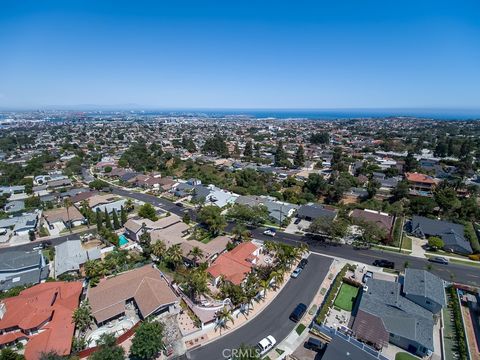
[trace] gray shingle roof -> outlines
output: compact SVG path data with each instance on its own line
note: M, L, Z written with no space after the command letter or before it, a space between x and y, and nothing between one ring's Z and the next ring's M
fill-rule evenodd
M71 271L78 271L81 265L90 260L98 259L100 256L100 250L96 251L93 249L86 251L82 246L80 240L70 240L55 246L55 276L58 276L64 273Z
M464 225L441 220L437 220L415 215L412 219L409 226L410 227L409 231L412 233L424 236L436 236L441 237L445 244L445 247L457 246L465 250L471 254L472 250L471 245L464 235Z
M333 219L336 215L336 210L327 209L324 207L320 205L312 204L308 204L306 205L302 205L297 211L297 213L298 217L305 218L303 217L308 217L312 219L316 219L321 217L325 217Z
M405 273L403 291L406 294L421 296L436 302L444 306L446 305L444 291L444 285L443 280L429 272L424 270L406 268Z
M401 295L401 284L389 281L373 279L369 279L367 283L368 287L368 291L362 294L359 310L375 316L381 319L386 329L389 333L397 335L418 343L429 349L433 349L433 314L410 300Z

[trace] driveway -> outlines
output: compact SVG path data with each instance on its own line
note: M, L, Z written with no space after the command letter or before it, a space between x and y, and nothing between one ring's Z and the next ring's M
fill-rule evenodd
M265 309L253 319L238 329L210 343L190 352L191 359L202 360L206 359L213 360L227 359L231 352L226 351L225 356L221 355L224 349L237 349L242 343L253 345L268 335L273 335L279 344L297 325L288 319L288 317L298 303L302 302L308 305L310 304L327 274L333 259L313 254L309 258L309 262L300 276L296 279L291 279L267 308Z
M426 258L425 254L426 250L422 247L427 244L426 240L411 236L410 237L412 240L412 251L411 256L422 258Z

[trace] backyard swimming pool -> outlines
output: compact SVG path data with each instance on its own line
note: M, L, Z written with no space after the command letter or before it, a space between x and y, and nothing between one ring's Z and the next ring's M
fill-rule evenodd
M120 236L119 234L119 245L120 247L124 245L128 244L128 239L124 236L126 235L121 234Z

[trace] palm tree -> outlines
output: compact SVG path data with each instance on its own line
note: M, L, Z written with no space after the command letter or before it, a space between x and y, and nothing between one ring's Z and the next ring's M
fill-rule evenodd
M75 310L72 316L73 321L80 331L81 332L83 332L89 328L91 324L93 319L89 302L86 300Z
M222 310L218 311L215 316L216 320L216 327L220 329L220 335L222 329L228 329L228 322L230 322L234 325L234 320L231 314L229 309L227 307L223 307Z
M263 299L265 300L267 292L270 287L270 281L269 279L259 280L259 287L262 292L263 290Z
M270 254L275 251L276 251L278 247L277 243L269 240L264 242L263 247L266 252Z
M197 263L198 259L203 257L204 255L202 248L201 250L197 245L190 250L189 255L193 257L194 265L195 266L197 266Z
M232 229L232 233L235 235L235 239L239 241L247 241L250 239L251 235L250 231L248 230L244 224L240 223L239 223Z
M68 222L68 226L70 233L72 233L71 220L70 221L69 209L72 205L72 202L70 198L66 198L64 201L64 206L66 207L67 213Z
M125 204L125 208L128 212L129 211L133 208L133 202L130 198L126 200Z
M151 250L152 254L159 259L164 258L166 254L166 246L164 242L160 240L158 240L158 241L153 244L152 243Z
M182 250L179 244L175 244L170 247L166 252L166 257L170 263L172 263L175 269L179 264L181 264L183 260L183 258Z
M272 272L270 277L273 281L274 279L275 287L276 288L277 288L283 283L285 274L285 270L281 267L278 268Z
M197 268L187 273L185 282L183 286L193 301L195 301L201 296L210 293L210 290L208 286L209 279L206 271L200 268Z

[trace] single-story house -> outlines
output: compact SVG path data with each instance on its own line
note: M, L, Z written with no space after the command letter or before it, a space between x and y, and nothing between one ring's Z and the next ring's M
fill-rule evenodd
M124 225L125 231L125 235L131 239L138 242L143 231L150 232L152 236L155 231L162 231L170 228L178 224L183 224L181 232L188 230L188 226L182 222L182 220L179 216L174 214L170 214L169 216L163 217L155 221L152 221L148 219L138 218L133 218L129 219ZM177 226L175 229L179 229ZM153 236L152 239L153 242Z
M106 209L108 213L112 213L114 209L118 214L121 210L121 209L125 204L127 200L113 195L105 194L107 195L97 195L90 197L87 199L90 209L95 212L98 210L104 213Z
M376 224L380 229L384 230L388 238L391 238L395 219L395 217L383 212L367 209L362 210L360 209L355 209L348 215L353 219L359 221L368 222Z
M151 315L173 310L179 303L179 299L170 287L166 280L158 269L151 265L145 265L145 266L132 270L101 280L97 286L89 289L87 295L95 322L100 326L110 321L125 315L127 306L135 306L141 319L145 319Z
M48 210L43 212L43 216L51 230L55 227L59 228L66 228L78 226L85 224L86 219L75 206L71 206L68 208L59 208Z
M100 259L101 253L99 248L85 249L83 247L80 239L76 240L69 240L55 246L55 260L54 264L55 278L66 273L78 273L81 267L89 260L93 260Z
M406 225L406 231L411 234L417 237L424 238L433 236L440 237L444 242L444 250L467 255L473 252L469 241L465 237L464 225L441 220L431 219L424 217L415 215Z
M311 203L309 204L301 205L297 211L296 217L302 219L309 221L313 221L319 218L325 218L333 220L337 214L337 210L331 207Z
M29 214L24 214L3 219L0 219L0 229L12 229L15 235L19 235L28 233L30 231L35 231L37 227L38 223L38 213L27 213Z

